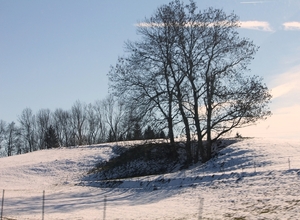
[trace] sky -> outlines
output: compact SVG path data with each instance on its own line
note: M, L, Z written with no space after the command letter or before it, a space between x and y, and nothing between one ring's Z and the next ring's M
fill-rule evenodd
M146 17L150 17L159 6L167 4L170 0L75 0L26 0L0 0L0 118L6 122L17 121L23 109L30 108L35 112L41 109L49 109L53 111L59 107L68 111L77 100L87 103L93 103L97 100L104 99L108 94L108 81L107 74L111 65L115 64L118 57L124 55L124 42L128 40L136 40L140 37L136 33L136 25ZM210 7L221 8L227 13L234 12L240 17L241 25L239 29L240 35L253 40L260 48L249 68L252 74L261 76L273 95L272 102L270 108L273 114L270 118L253 126L238 130L242 136L258 136L282 138L297 138L300 132L300 0L194 0L201 11Z

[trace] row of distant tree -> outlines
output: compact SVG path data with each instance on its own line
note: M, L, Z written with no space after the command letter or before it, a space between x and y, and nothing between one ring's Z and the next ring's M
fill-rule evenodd
M29 108L24 109L16 122L7 123L0 119L0 146L5 156L10 156L34 151L43 149L47 149L62 146L66 147L70 146L90 144L97 144L105 142L111 142L115 141L165 138L166 135L162 129L153 129L151 124L146 124L144 120L138 119L127 109L124 106L121 102L116 100L113 96L109 96L105 100L97 101L93 104L86 104L77 100L70 110L56 109L53 113L48 109L42 109L35 113Z

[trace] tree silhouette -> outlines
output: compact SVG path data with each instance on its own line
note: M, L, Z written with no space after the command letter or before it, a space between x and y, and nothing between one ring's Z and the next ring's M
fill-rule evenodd
M188 164L193 161L197 162L200 154L202 161L208 161L212 155L212 144L225 134L236 128L247 126L265 118L271 114L268 107L271 97L268 89L260 77L245 75L248 71L248 66L259 48L249 39L240 37L237 31L239 24L239 17L233 13L227 14L222 10L211 8L202 11L197 9L196 3L191 0L187 6L179 0L175 0L158 8L153 15L137 25L137 33L142 36L139 41L133 42L129 41L125 43L126 53L109 72L110 85L116 96L124 97L124 103L129 103L141 111L136 111L142 115L150 116L161 124L167 124L171 144L175 142L173 130L175 126L185 133L186 141L185 146ZM192 152L191 145L194 131L196 132L197 146L196 153Z
M47 149L54 148L56 148L60 146L59 144L59 140L54 128L50 125L47 130L45 134L45 144Z

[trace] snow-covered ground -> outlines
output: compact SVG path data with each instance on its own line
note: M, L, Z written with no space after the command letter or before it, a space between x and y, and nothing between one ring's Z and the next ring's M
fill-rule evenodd
M3 213L4 219L42 219L42 203L43 191L45 191L45 202L44 219L105 219L109 220L118 219L236 219L300 219L300 141L260 139L246 139L222 150L218 156L205 165L194 166L190 169L169 174L128 179L115 182L118 187L112 188L101 188L97 187L100 183L93 181L83 181L83 177L98 161L107 160L115 154L111 145L106 144L94 146L86 146L46 150L0 159L0 195L2 199L2 189L4 189L4 200Z

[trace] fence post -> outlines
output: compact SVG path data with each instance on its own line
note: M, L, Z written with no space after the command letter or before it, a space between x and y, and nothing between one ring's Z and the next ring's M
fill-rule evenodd
M203 205L204 198L202 198L200 197L199 213L198 220L202 220Z
M43 194L42 203L42 220L44 220L44 213L45 199L45 190L43 190Z
M3 212L4 200L4 196L5 190L3 189L2 199L1 212L1 220L3 219Z
M288 158L289 170L291 169L290 166L290 158Z
M105 220L106 216L106 207L107 197L105 194L104 199L104 207L103 216L103 220Z

